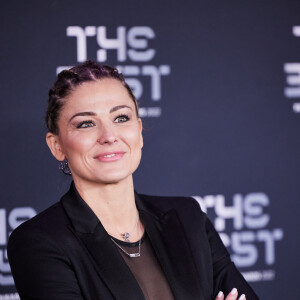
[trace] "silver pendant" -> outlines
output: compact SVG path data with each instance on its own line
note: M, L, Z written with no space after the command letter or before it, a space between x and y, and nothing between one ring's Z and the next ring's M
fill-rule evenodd
M135 258L136 257L140 257L140 253L131 253L133 254L129 254L129 257Z
M129 242L130 242L129 237L130 239L130 234L128 232L124 232L126 233L122 234L122 236L124 240L124 241Z

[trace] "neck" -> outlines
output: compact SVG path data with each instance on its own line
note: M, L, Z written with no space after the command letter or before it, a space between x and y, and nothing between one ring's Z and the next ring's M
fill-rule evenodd
M103 184L87 182L83 182L74 178L74 182L77 190L80 195L93 211L101 222L106 230L111 233L122 233L126 231L130 231L136 222L137 218L137 210L135 200L133 181L132 176L130 176L121 182L110 184Z

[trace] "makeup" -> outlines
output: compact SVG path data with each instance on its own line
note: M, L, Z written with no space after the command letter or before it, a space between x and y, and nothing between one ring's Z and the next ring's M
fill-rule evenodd
M101 162L114 162L119 160L124 156L125 152L121 151L111 151L113 152L108 152L100 154L94 157L96 159Z

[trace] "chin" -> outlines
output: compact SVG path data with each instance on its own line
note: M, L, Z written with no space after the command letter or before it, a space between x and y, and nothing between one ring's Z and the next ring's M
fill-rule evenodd
M125 180L133 174L131 173L124 174L116 173L118 174L114 173L116 174L106 174L106 176L99 176L97 181L100 183L109 184L116 184L124 180Z

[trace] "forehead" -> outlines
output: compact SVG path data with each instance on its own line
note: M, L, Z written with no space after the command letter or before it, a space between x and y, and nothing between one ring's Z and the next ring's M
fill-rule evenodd
M62 110L66 110L75 111L84 109L103 110L108 109L113 106L125 104L131 107L134 107L134 104L128 93L126 89L122 84L122 83L115 79L106 78L97 81L93 81L85 82L75 88L66 99L66 102Z

